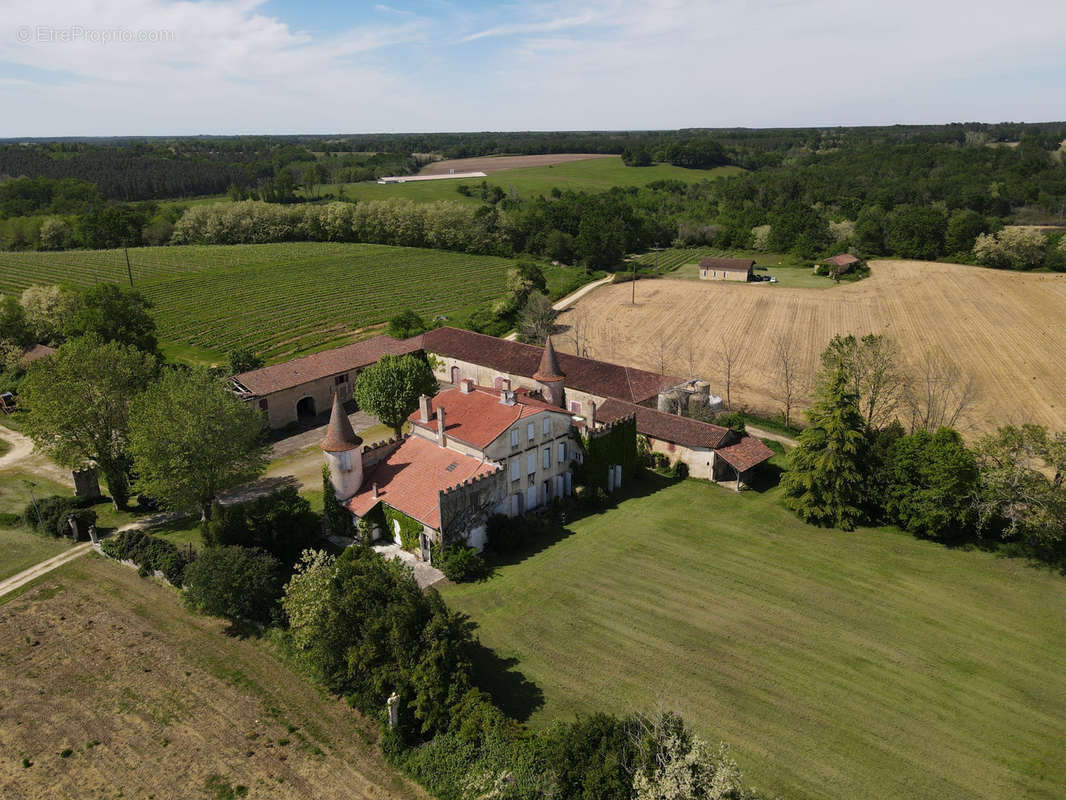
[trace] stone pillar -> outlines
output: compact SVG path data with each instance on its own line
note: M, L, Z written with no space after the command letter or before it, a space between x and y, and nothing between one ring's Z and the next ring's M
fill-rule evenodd
M394 691L387 700L387 706L389 725L390 728L396 728L399 723L399 697Z

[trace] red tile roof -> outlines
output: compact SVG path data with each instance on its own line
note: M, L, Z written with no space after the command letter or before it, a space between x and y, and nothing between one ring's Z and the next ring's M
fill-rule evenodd
M234 379L255 395L260 396L295 387L314 380L364 367L374 363L382 356L387 354L400 355L417 351L422 348L417 339L397 340L382 334L369 339L285 362L242 373Z
M756 262L751 259L721 258L713 257L704 257L699 262L699 267L706 269L715 269L729 271L745 272L750 271Z
M731 439L732 432L727 428L613 399L608 399L595 412L596 421L608 423L627 417L635 415L638 433L658 439L689 447L718 448Z
M347 508L360 517L371 511L376 504L383 502L435 529L441 528L439 493L471 479L483 477L502 469L499 465L468 456L418 436L410 436L386 459L373 467L364 476L363 488L346 503ZM373 498L373 485L376 481L378 488L378 498Z
M729 464L742 473L770 459L775 453L760 440L750 435L744 435L737 443L716 450L717 455L721 457Z
M842 267L849 266L859 262L858 258L850 254L839 254L826 259L821 263Z
M545 411L550 411L569 418L568 412L529 396L528 392L520 390L516 393L516 404L510 406L499 403L500 390L476 386L472 392L465 394L458 388L440 393L431 399L432 415L428 423L421 422L419 410L408 417L411 424L435 432L437 428L436 417L439 408L444 407L445 435L483 450L518 420Z
M39 359L50 356L55 354L56 349L43 344L36 344L29 347L25 348L20 358L20 364L28 364Z
M501 372L531 377L537 372L543 353L543 348L449 327L442 327L428 332L409 341L418 341L420 346L429 352L481 365ZM563 353L557 353L558 365L566 376L566 386L604 398L617 398L632 402L640 402L656 396L661 389L678 385L683 379Z

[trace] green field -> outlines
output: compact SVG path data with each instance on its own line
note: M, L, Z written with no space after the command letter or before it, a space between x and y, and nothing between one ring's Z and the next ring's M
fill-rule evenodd
M748 782L785 798L1061 798L1066 781L1066 578L1020 561L944 547L883 528L845 533L808 527L783 508L779 489L741 494L693 480L667 485L665 479L647 478L618 508L572 522L568 535L502 567L485 583L448 586L442 591L449 604L479 622L481 640L543 690L546 703L531 716L534 725L600 709L621 713L654 708L660 702L679 711L710 739L729 741Z
M456 187L462 184L477 188L484 181L509 193L514 192L521 198L549 194L552 188L579 191L604 191L616 186L640 186L659 180L671 179L694 183L713 178L735 175L743 171L740 167L729 166L706 170L694 170L662 164L645 167L626 167L618 157L579 161L551 166L528 167L491 173L485 178L443 180L383 185L371 182L325 185L322 190L336 195L342 185L347 198L361 200L379 200L399 197L420 202L455 200L481 204L481 197L469 197L459 194Z
M502 295L509 260L434 250L364 244L306 243L138 248L128 251L135 285L155 304L154 314L166 354L190 360L223 360L226 353L237 346L248 346L274 361L352 340L357 330L382 323L398 311L408 307L425 316L451 315ZM0 292L19 291L30 284L63 283L84 287L103 280L129 285L123 250L0 253Z

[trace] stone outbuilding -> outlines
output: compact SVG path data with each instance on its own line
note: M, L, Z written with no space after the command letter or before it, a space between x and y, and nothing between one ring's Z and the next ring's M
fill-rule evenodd
M704 257L698 262L699 278L705 280L725 280L745 282L752 280L755 261L751 259Z

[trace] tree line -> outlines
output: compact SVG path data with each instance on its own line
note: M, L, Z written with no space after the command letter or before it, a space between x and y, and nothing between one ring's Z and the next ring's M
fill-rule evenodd
M1066 558L1066 432L1049 432L1045 427L1031 424L1004 426L968 447L954 426L960 422L970 392L963 380L945 380L944 372L927 370L918 376L916 391L909 396L900 391L904 383L892 343L881 335L834 337L824 352L813 407L806 413L810 425L801 433L782 479L787 504L808 523L850 530L861 524L892 523L917 536L954 544L971 542L1062 565Z

